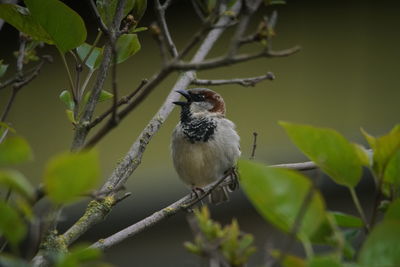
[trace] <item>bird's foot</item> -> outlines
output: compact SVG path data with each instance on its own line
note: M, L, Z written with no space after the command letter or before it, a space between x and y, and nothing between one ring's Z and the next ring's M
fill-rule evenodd
M226 171L225 174L226 175L231 177L231 182L228 186L229 191L234 191L239 188L239 181L238 177L239 177L237 169L237 167L235 166Z
M194 195L194 197L198 199L199 198L204 194L205 194L205 193L204 189L203 189L199 187L194 187L193 186L192 191ZM199 193L200 191L200 195Z

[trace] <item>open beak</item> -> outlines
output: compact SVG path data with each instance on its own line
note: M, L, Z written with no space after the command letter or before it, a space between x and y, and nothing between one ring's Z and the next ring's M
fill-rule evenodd
M190 101L191 99L191 97L188 91L186 90L176 90L175 92L179 93L180 94L185 97L187 101Z
M181 106L184 106L188 104L188 102L176 101L172 102L173 104Z
M180 94L184 97L185 97L188 102L178 101L173 102L173 104L181 106L187 105L191 100L191 96L190 95L187 91L188 90L176 90L176 92Z

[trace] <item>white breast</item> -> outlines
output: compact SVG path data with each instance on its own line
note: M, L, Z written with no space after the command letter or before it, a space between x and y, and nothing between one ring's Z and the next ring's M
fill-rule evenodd
M175 168L181 179L187 184L192 187L202 187L222 177L226 171L235 166L237 160L240 155L239 143L240 139L235 130L235 125L230 121L224 118L218 118L214 135L206 142L202 142L190 143L185 136L179 123L174 130L172 138L172 155Z

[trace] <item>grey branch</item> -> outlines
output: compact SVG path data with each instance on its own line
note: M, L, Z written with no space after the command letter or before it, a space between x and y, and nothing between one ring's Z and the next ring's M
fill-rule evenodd
M264 80L274 80L275 78L274 74L270 72L267 73L267 74L260 76L248 78L226 79L228 80L213 80L197 79L192 82L192 84L202 86L214 86L219 85L234 84L238 84L246 87L250 86L254 86L258 83Z
M128 104L134 96L136 96L144 86L144 85L148 83L148 80L144 79L145 80L142 80L138 87L131 93L130 94L123 97L118 101L117 106L119 107L125 104ZM88 128L92 128L94 127L102 121L109 115L113 112L113 107L111 107L103 113L94 119L88 126Z
M87 126L90 122L92 118L97 102L104 84L111 64L113 52L113 43L116 39L116 34L119 30L119 26L121 22L123 14L123 10L126 2L126 0L120 0L118 2L114 18L112 23L111 28L107 29L98 15L97 8L91 0L93 10L96 15L99 25L102 30L109 37L104 48L103 56L103 60L100 65L96 81L94 86L92 90L88 101L84 109L83 115L80 120L77 126L73 141L71 146L71 150L79 150L83 145L85 141L87 135L90 129Z
M161 5L159 0L155 0L155 9L159 26L161 27L161 34L162 34L167 46L169 52L170 52L171 56L175 58L178 57L178 51L174 43L173 42L171 35L166 22L165 15L166 8L170 5L170 1L166 1L163 7L162 5Z
M217 186L221 186L228 185L232 183L231 174L227 174L215 182L203 188L204 193L199 197L197 198L191 193L187 195L163 209L154 213L148 217L120 231L105 239L102 239L92 245L92 247L99 248L104 250L118 243L143 231L161 221L177 213L182 210L186 210L190 208L194 205L198 203L210 194Z
M125 183L130 176L140 164L144 152L151 139L158 131L164 122L172 111L174 106L172 102L177 101L180 96L175 91L179 89L185 89L190 85L194 78L194 72L190 71L182 74L179 79L171 90L164 103L139 136L135 141L121 162L116 168L101 189L102 192L111 188L116 188ZM191 62L193 64L203 61L215 43L224 31L224 28L218 28L209 32L209 33L194 56ZM62 237L75 240L87 231L90 227L99 222L96 215L97 211L95 210L91 212L91 217L82 216L87 219L84 222L80 221L72 226ZM223 25L229 23L230 19L226 16L222 16L217 23L217 25ZM236 12L240 7L240 0L232 9ZM83 223L86 224L84 228L79 226ZM71 233L73 233L73 237L71 237Z
M270 166L273 167L289 169L302 171L313 170L318 168L318 167L314 162L310 161L307 162L295 163L282 164L274 165Z
M196 63L190 62L192 63L178 62L172 64L172 67L177 70L201 70L208 69L225 66L248 61L253 59L266 57L267 58L282 57L286 57L294 54L300 51L300 46L295 46L288 49L278 51L274 51L266 49L266 50L257 53L251 54L241 54L233 56L229 56L219 57L213 59L205 60L201 62Z
M109 248L121 242L126 239L131 237L153 226L159 222L178 213L180 211L186 210L192 206L199 201L199 200L193 200L192 194L188 194L175 202L132 225L104 239L101 239L92 245L92 247L99 248L104 250ZM211 191L220 185L223 186L228 185L232 183L231 177L230 175L226 175L219 180L203 188L205 194L201 196L200 200L204 198L206 196L211 193ZM291 169L295 170L309 170L311 166L310 162L303 162L301 163L293 163L274 165L269 166L271 167L275 167ZM314 164L314 169L318 167ZM304 166L309 166L305 169Z

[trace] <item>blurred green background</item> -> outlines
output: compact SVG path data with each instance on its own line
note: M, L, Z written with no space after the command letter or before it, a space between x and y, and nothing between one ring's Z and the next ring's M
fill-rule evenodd
M276 76L276 80L263 82L254 87L246 88L235 85L214 87L226 100L228 118L235 122L242 140L241 145L244 159L250 156L252 141L252 134L255 130L259 135L256 156L258 161L272 164L305 160L276 122L282 120L335 128L350 139L365 144L360 133L360 126L375 135L383 134L399 122L399 103L400 96L398 67L400 56L400 19L398 15L400 5L394 0L368 1L359 0L319 1L305 0L301 1L288 1L287 5L261 10L251 27L255 29L261 16L277 8L279 16L273 46L275 50L284 49L298 44L302 46L302 52L287 58L263 59L241 64L198 73L198 78L209 79L259 76L271 70ZM35 159L20 168L35 184L41 179L44 164L53 154L68 150L72 140L73 128L66 118L64 105L57 99L60 92L68 86L66 73L54 48L43 48L40 52L54 54L55 62L44 67L40 76L19 94L8 120L19 133L28 139L34 150ZM94 240L108 235L129 225L176 200L189 191L179 180L171 163L169 142L171 133L178 120L178 110L175 110L147 148L141 165L128 181L127 190L132 192L132 196L116 207L106 221L93 228L83 239ZM193 239L183 213L160 224L117 246L106 253L106 260L119 266L200 266L203 262L183 249L183 241ZM99 144L104 179L108 176L164 100L179 74L174 74L157 88L148 98ZM259 250L252 263L262 263L266 256L265 249L272 244L279 247L283 234L272 230L255 212L241 192L234 192L232 202L211 209L216 218L226 223L236 216L243 230L255 234ZM142 50L128 61L118 66L118 85L123 96L136 88L141 79L148 78L159 69L161 62L158 48L148 31L140 34ZM167 12L167 17L172 34L178 46L182 47L198 27L199 23L188 1L177 1ZM17 33L7 24L0 33L0 57L11 64L8 74L12 74L15 66L12 54L17 48ZM346 204L348 199L347 191L324 180L322 184L329 208L355 212L353 207ZM86 19L88 29L92 29L89 41L93 40L93 20L85 4L72 1L64 1L76 10ZM84 204L67 207L61 229L67 227L83 212ZM219 42L210 56L223 54L230 35L228 31ZM359 188L363 193L362 200L367 207L371 198L370 184L366 182ZM150 5L141 25L146 27L155 19ZM4 107L11 90L0 90L0 107ZM243 51L255 51L260 45L247 46ZM107 102L99 104L99 111L112 104ZM112 87L109 81L106 88Z

